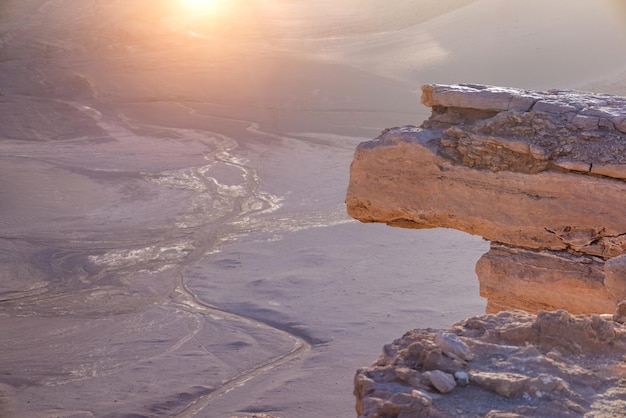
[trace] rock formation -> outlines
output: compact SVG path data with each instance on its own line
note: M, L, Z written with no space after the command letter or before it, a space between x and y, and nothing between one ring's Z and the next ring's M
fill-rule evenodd
M626 298L626 120L626 98L610 95L557 90L543 92L465 84L463 85L423 85L422 103L432 108L432 116L419 127L411 126L387 129L376 139L359 145L354 156L346 202L348 213L362 222L383 222L393 226L416 228L446 227L458 229L491 240L491 250L478 261L476 268L482 295L488 298L488 313L515 307L529 311L564 309L574 313L612 313L618 302Z
M384 347L383 354L371 367L358 370L355 377L355 393L357 400L357 413L361 418L386 417L480 417L497 418L536 417L622 417L626 408L626 366L623 359L626 349L626 327L609 317L572 315L564 311L548 312L542 311L537 315L516 311L469 318L453 326L449 331L415 330L407 332L403 337ZM619 318L625 312L617 311L614 317Z

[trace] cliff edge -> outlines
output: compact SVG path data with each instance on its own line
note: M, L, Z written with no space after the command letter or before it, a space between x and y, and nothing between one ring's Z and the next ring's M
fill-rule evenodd
M346 202L349 215L363 222L383 222L393 226L413 228L446 227L481 236L491 242L491 248L476 265L482 295L488 298L488 313L513 308L529 311L564 309L576 314L612 313L618 302L626 298L626 182L626 97L565 90L535 91L470 84L448 85L431 84L422 87L422 103L432 108L432 114L420 127L409 126L387 129L378 138L358 145L351 167Z

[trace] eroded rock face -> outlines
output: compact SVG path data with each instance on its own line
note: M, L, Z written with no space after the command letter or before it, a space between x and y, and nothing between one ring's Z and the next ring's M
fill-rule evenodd
M449 331L425 330L408 331L403 337L384 347L383 354L371 367L358 370L355 377L356 410L359 417L538 417L623 416L626 406L626 368L624 354L626 350L626 327L608 317L572 315L564 311L549 312L541 311L536 315L516 311L469 318L455 325Z
M604 313L613 311L620 295L626 294L624 289L611 287L607 277L608 266L604 261L596 257L570 253L566 251L553 251L547 250L535 251L492 243L489 251L480 258L476 265L476 271L480 281L480 293L488 298L487 312L498 312L502 310L517 309L535 312L541 309L566 308L569 312L584 313ZM615 281L622 284L624 276L620 275Z
M432 116L419 127L408 126L386 130L375 140L360 144L355 153L346 201L348 214L364 222L384 222L390 225L413 228L447 227L481 236L495 244L477 265L482 294L490 300L488 311L495 312L503 308L512 307L535 311L539 309L566 309L576 313L612 312L618 301L626 298L626 276L618 274L616 265L608 282L606 261L626 253L626 123L626 99L618 96L558 90L542 92L474 85L425 85L421 102L432 108Z

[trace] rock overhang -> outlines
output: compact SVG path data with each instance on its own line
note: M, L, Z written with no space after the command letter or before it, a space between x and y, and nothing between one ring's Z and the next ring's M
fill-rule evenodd
M605 261L626 253L626 180L626 97L565 90L534 91L472 84L448 85L431 84L422 87L422 102L432 108L432 116L419 127L409 126L387 129L377 138L359 145L355 153L346 200L348 214L364 222L383 222L393 226L416 228L447 227L482 236L496 244L498 257L489 258L501 268L512 268L502 264L502 249L507 248L516 253L514 258L525 257L543 268L584 263L598 264L602 272ZM571 269L590 292L587 297L607 303L589 303L590 311L578 307L575 312L611 312L622 295L612 295L602 284L604 275L596 276L597 268L585 270L577 267ZM540 270L538 266L523 268L514 268L519 287L529 290L541 281L528 280ZM529 301L532 311L541 308L568 308L567 303L551 300ZM479 273L492 270L479 262ZM486 296L495 287L492 281L485 289ZM507 306L501 303L491 303L491 308Z

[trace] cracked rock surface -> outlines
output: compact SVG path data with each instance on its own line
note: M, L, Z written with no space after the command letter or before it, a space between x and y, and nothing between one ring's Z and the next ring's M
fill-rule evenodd
M622 275L619 259L626 253L626 138L626 97L565 90L537 91L469 84L451 85L430 84L422 87L422 103L432 108L432 116L419 127L409 126L387 129L376 139L360 144L355 153L346 201L348 213L362 222L383 222L393 226L413 228L446 227L479 235L492 242L492 248L477 264L482 295L488 298L488 313L513 308L535 312L540 309L565 309L575 313L612 313L618 302L626 297L626 275Z
M355 377L356 412L361 418L378 417L598 417L622 416L626 406L626 366L624 355L626 351L626 327L609 317L573 315L563 311L540 311L537 315L515 311L468 318L446 331L427 329L413 330L384 347L382 356L370 367L358 370Z

